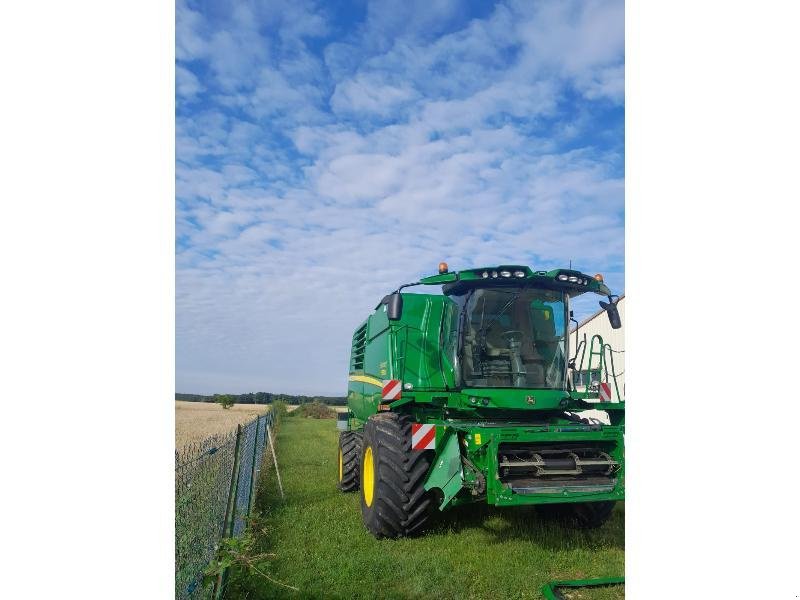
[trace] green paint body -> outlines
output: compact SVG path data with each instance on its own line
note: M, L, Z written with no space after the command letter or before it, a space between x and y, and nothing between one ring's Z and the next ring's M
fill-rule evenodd
M425 485L426 489L439 488L443 498L440 509L477 500L500 506L616 500L624 500L624 402L606 403L587 403L585 399L597 399L597 394L567 389L547 389L467 387L459 386L458 366L454 365L446 348L458 337L458 306L448 294L456 286L480 287L527 286L538 289L563 290L571 298L587 292L610 296L608 287L590 276L572 270L534 271L527 267L512 265L441 274L421 279L423 285L443 285L444 295L402 293L403 308L400 320L389 320L386 303L381 303L354 333L348 393L349 429L361 430L369 417L380 410L390 410L412 415L416 423L436 425L436 455ZM499 444L586 443L600 445L617 464L613 489L518 494L500 480ZM585 409L606 410L610 416L610 425L576 423L565 416L565 411L578 414ZM391 402L382 400L380 382L394 379L403 383L402 398ZM524 272L524 277L504 280L483 278L482 272L504 271ZM589 280L588 284L577 285L557 280L561 274L574 275ZM565 354L570 355L568 339Z
M558 592L559 588L566 588L575 589L624 585L624 577L607 577L605 578L574 580L555 581L547 583L540 590L546 600L564 600L564 596Z

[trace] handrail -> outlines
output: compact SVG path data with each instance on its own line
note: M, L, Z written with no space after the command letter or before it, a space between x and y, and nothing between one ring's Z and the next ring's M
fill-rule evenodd
M598 356L599 363L597 367L601 377L603 373L605 364L604 357L604 342L602 337L599 333L592 336L589 348L589 362L587 368L590 377L591 377L592 367L592 356ZM595 352L595 341L599 340L599 350ZM608 376L607 367L605 368L606 376L606 382ZM587 385L587 392L588 390L588 383Z
M588 346L589 352L589 356L586 371L590 377L593 370L593 357L597 356L598 363L595 368L600 373L601 381L608 383L610 377L613 381L618 401L622 401L622 397L619 388L616 370L613 355L614 351L610 344L604 342L603 337L599 334L594 334ZM576 348L576 359L578 353L581 353L580 365L577 368L578 373L584 373L583 369L587 346L586 341L586 333ZM583 397L594 397L597 395L590 392L590 381L585 382L585 391L580 393L584 395ZM599 349L595 350L595 344L597 344ZM611 367L609 372L609 362Z
M603 347L604 353L607 349L611 365L611 373L613 380L616 392L617 398L620 402L623 400L622 396L619 391L617 375L613 356L613 350L610 344L606 343ZM608 361L606 361L606 381L608 381Z

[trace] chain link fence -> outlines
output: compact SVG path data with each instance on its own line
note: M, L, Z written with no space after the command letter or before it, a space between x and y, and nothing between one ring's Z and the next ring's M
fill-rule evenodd
M267 441L267 428L272 426L273 412L271 411L228 434L209 437L200 442L188 444L175 452L176 519L175 566L175 596L177 600L210 600L214 594L212 587L202 587L203 571L215 557L223 537L240 535L243 531L253 503L256 486Z

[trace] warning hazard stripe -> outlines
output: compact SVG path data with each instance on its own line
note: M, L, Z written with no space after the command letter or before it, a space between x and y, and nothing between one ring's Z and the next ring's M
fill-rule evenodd
M609 383L602 382L599 386L599 393L600 401L605 402L611 402L611 391Z
M412 450L424 450L435 449L435 425L419 424L412 424Z
M400 380L395 380L393 379L384 381L384 385L382 389L382 400L396 400L401 398L402 384Z

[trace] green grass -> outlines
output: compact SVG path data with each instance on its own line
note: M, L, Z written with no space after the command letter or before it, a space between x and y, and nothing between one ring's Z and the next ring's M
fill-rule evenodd
M576 531L538 519L532 507L500 509L479 504L451 509L441 514L428 534L414 539L376 540L367 531L361 521L359 493L343 494L336 489L336 455L338 434L333 420L282 418L277 450L286 499L280 499L273 470L265 471L257 500L256 546L259 552L275 553L266 572L269 576L300 589L300 593L277 586L254 572L234 568L225 598L413 598L422 597L455 598L542 598L539 590L546 581L616 576L624 573L624 505L618 505L610 521L595 531ZM611 590L596 590L576 598L622 598L619 588L610 596Z

